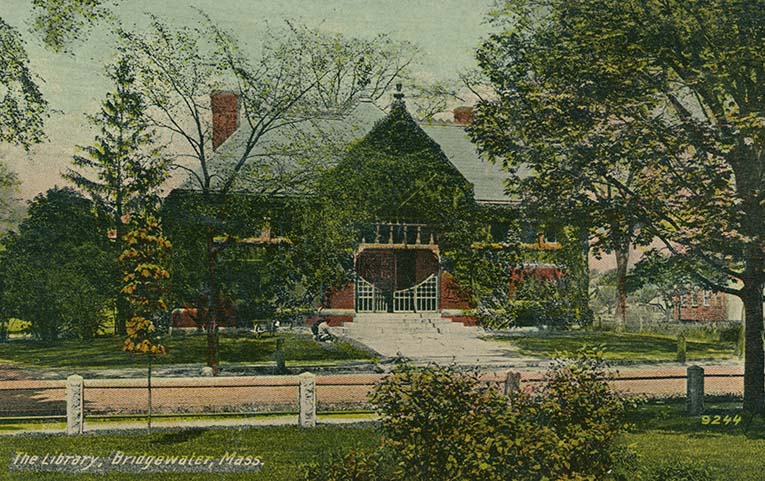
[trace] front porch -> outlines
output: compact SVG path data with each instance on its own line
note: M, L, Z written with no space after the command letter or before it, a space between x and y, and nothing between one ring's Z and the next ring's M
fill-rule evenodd
M426 224L410 223L380 223L364 225L360 230L359 243L354 254L354 278L343 287L328 292L320 313L332 326L340 326L361 317L375 314L386 315L416 313L426 315L441 315L443 319L473 326L475 321L466 311L472 308L453 276L441 267L441 257L436 232Z
M355 255L354 312L404 313L409 312L438 312L440 303L439 294L440 265L439 248L435 241L434 234L425 224L393 223L376 223L372 232L374 236L372 242L366 242L366 233L362 233L362 238Z

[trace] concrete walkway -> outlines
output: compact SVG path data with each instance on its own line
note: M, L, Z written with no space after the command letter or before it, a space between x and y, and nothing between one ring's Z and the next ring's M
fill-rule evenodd
M454 364L458 365L518 367L538 366L541 359L523 356L510 344L484 341L479 336L483 331L476 327L468 327L444 318L438 313L358 313L353 321L341 327L332 328L334 335L363 344L384 358L405 358L416 364L436 363L442 365Z

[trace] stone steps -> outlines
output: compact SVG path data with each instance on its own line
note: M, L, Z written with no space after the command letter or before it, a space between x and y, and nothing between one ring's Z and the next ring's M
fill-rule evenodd
M398 338L403 336L407 337L436 338L441 335L448 334L467 337L474 336L477 332L476 327L468 327L442 318L438 313L410 313L376 314L363 313L356 316L353 322L344 324L341 332L351 337L358 336L385 336Z
M370 347L384 357L405 357L417 362L434 362L444 364L454 363L463 364L482 364L488 362L506 362L508 353L495 344L478 339L479 328L471 327L442 318L440 313L360 313L355 316L354 321L332 329L335 334L353 339Z

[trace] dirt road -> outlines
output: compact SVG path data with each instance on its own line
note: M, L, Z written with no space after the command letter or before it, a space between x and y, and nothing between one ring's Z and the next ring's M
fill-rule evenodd
M155 413L246 412L297 411L297 376L251 376L247 377L202 377L154 378L152 394ZM0 417L59 415L65 414L65 381L25 379L21 376L0 381ZM123 414L144 412L147 404L146 379L85 379L85 414ZM686 388L686 367L678 365L663 366L638 366L619 369L615 387L625 392L653 397L684 396ZM366 408L367 396L374 383L381 379L382 374L334 374L317 376L317 402L319 411ZM743 394L743 367L739 365L714 366L705 366L705 393L710 394ZM544 372L536 368L522 371L522 387L529 387L542 378ZM499 384L504 382L506 371L493 371L484 374L487 381Z

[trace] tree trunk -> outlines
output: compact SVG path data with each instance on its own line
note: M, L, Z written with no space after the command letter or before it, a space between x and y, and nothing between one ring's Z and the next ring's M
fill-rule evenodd
M577 231L577 241L581 255L576 264L577 268L576 277L578 278L577 309L579 313L580 321L585 319L591 322L593 318L593 313L590 307L590 280L589 257L590 248L589 239L589 234L587 228L579 228Z
M616 297L615 330L620 332L625 330L626 322L627 299L626 280L629 257L629 245L625 248L617 249L615 253L617 267L616 268Z
M763 282L753 282L749 285L745 284L741 297L744 304L745 314L745 348L744 397L743 410L750 413L765 413L765 353L763 345Z
M130 304L125 295L118 290L117 293L115 319L115 334L122 336L126 335L126 328L127 320L130 315ZM123 246L124 226L122 222L122 209L118 206L116 216L116 237L115 244L118 258L122 254ZM121 269L118 269L119 278L122 277Z
M211 367L215 376L219 373L218 344L218 335L217 322L219 317L217 300L218 296L217 277L217 255L216 248L214 244L214 230L209 228L207 238L207 284L208 298L206 326L207 342L207 366Z
M151 434L151 423L153 407L152 402L152 387L151 383L152 375L152 357L149 353L148 358L147 386L148 388L148 415L147 428L148 434Z

